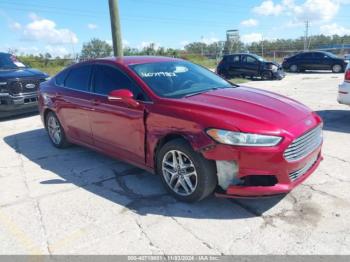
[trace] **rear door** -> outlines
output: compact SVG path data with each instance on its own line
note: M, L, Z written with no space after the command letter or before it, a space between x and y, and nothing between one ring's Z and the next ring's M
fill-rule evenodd
M92 135L88 116L91 109L91 103L92 95L90 90L92 64L84 64L73 67L69 70L68 74L63 83L60 83L63 87L55 94L58 116L68 136L83 143L89 144L93 144Z
M244 55L246 56L242 56L242 71L244 71L244 74L248 76L257 76L259 71L260 63L257 59L252 56L248 55Z
M144 106L142 102L145 98L145 94L142 91L133 81L133 80L120 69L113 65L103 64L95 64L93 71L93 79L92 83L94 95L93 109L90 113L90 122L94 139L95 146L119 158L128 159L135 163L145 164L145 137L144 114ZM140 99L140 105L133 109L121 101L108 101L108 95L112 90L127 89L133 92L135 99Z
M241 67L240 55L232 55L227 57L229 65L229 71L231 75L235 76L239 76L241 73L242 65Z

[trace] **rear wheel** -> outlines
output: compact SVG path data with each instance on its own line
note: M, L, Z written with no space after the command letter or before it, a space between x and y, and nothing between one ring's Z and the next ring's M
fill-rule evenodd
M186 141L181 139L176 139L165 144L160 150L157 155L157 172L161 177L163 183L169 192L179 200L187 202L193 202L201 200L210 195L214 190L217 184L216 168L214 163L206 159L200 154L194 151Z
M66 138L64 130L59 121L55 113L53 112L49 112L46 117L46 126L49 136L50 140L55 147L60 148L64 148L70 145L70 144Z
M332 66L332 72L335 73L341 73L343 70L342 66L338 64L336 64Z
M290 71L294 73L298 72L299 70L298 66L296 64L292 64L289 68Z

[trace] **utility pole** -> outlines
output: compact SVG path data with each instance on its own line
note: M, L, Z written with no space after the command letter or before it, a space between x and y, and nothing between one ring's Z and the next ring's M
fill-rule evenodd
M304 51L307 51L308 49L308 43L309 27L309 20L306 20L305 25L305 29L304 44Z
M201 55L204 56L204 36L201 36Z
M118 0L109 0L110 17L111 21L111 27L113 44L114 56L118 57L122 57L123 55L123 50L121 32L120 20L119 13Z
M262 36L261 43L261 56L264 57L264 39Z

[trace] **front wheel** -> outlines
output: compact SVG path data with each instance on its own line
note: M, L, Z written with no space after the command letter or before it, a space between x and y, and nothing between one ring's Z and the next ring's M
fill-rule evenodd
M217 184L216 168L214 163L206 159L199 153L195 152L185 140L180 139L176 139L165 144L159 151L157 155L157 172L161 177L163 183L169 192L179 200L187 202L195 202L203 199L210 195L214 190Z
M332 72L335 73L341 73L343 70L342 66L337 64L336 64L332 66Z
M264 71L263 73L262 71L261 78L263 80L273 80L273 76L272 72L268 71Z

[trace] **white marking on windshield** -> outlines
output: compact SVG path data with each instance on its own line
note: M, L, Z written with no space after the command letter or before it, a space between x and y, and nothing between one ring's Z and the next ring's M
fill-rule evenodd
M176 73L172 72L155 72L145 73L143 72L142 71L141 76L146 78L147 77L175 77L177 76Z

